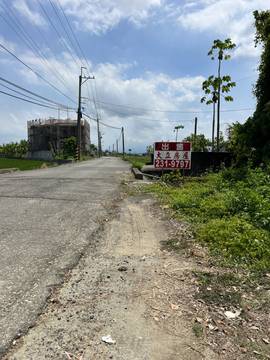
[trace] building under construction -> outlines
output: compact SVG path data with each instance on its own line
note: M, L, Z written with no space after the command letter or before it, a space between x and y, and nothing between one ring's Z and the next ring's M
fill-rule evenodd
M77 137L77 120L66 119L66 120L50 118L48 119L40 119L32 120L27 122L28 132L28 139L30 151L30 156L38 158L51 159L57 154L63 150L64 139L71 137ZM90 147L90 128L89 123L85 120L81 120L81 148L82 152L89 151Z

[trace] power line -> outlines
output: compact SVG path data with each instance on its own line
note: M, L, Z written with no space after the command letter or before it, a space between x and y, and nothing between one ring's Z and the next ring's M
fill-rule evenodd
M17 94L24 96L26 98L31 99L36 101L37 99L31 96L27 95L26 95L22 92L15 90L10 87L3 84L0 84L0 86L1 86L11 91L16 93ZM48 103L42 101L41 103L40 101L41 104L50 105L52 104Z
M158 109L144 108L136 107L128 105L117 104L109 102L101 101L97 101L97 102L102 104L115 106L118 107L128 108L130 109L143 111L150 112L172 113L190 113L194 114L199 113L210 113L213 111L209 110L187 110L183 111L179 110L164 110ZM244 111L255 110L252 108L241 108L237 109L232 109L222 110L222 112L233 112ZM117 110L110 109L108 110L114 111L119 113L119 111ZM121 113L124 114L126 113Z
M7 49L4 45L0 43L0 47L3 49L13 57L27 68L32 72L38 77L41 79L56 90L58 92L62 95L69 99L70 100L74 103L76 103L74 100L64 93L54 85L50 82L47 80L41 75L36 71L28 65L11 51L12 50Z
M120 130L122 129L120 127L116 127L111 125L109 125L101 121L100 120L100 124L102 124L104 126L115 129ZM96 123L97 121L98 120L90 116L85 113L82 113L82 114L91 120L95 121Z
M0 80L13 86L30 94L41 99L58 106L59 107L66 109L75 110L75 109L62 104L54 101L50 99L40 95L23 87L12 82L8 80L1 77L0 76ZM22 94L25 96L27 95ZM3 86L2 83L1 85ZM14 91L13 89L12 91Z
M88 62L77 38L74 32L67 16L59 1L57 0L57 4L53 3L53 1L49 0L49 2L60 24L60 26L63 30L71 46L71 48L73 48L78 59L78 62L73 55L73 53L71 53L73 59L76 63L80 62L79 63L83 64L82 59L81 61L80 54L81 54L86 66L88 67L88 73L90 73L89 69L90 69L89 63ZM60 38L61 41L61 35L55 26L50 19L48 19L57 34ZM98 111L94 96L93 94L93 100L95 107L96 112L100 119L100 114L98 114ZM40 5L46 17L48 18L48 14L41 4L40 2ZM90 94L88 83L86 85L89 99L91 97ZM62 17L64 18L67 25L67 28L65 25L63 19L62 21ZM92 86L92 82L90 86L92 90L92 93L94 93ZM70 35L68 30L68 29L70 30ZM70 49L67 50L70 52ZM61 18L61 14L62 12L62 16ZM66 44L64 44L65 46L66 48Z
M63 38L59 32L57 28L52 21L46 10L41 3L40 0L37 0L45 16L54 30L58 36L60 41L67 51L71 56L77 67L78 64L77 61L74 56L72 52L63 39ZM80 67L80 64L79 65Z
M88 70L88 75L90 75L90 67L89 63L79 42L77 37L63 8L61 5L59 0L56 0L58 6L66 22L74 41L74 42L73 42L66 29L61 19L60 15L58 15L58 17L63 28L67 35L69 40L75 51L79 60L80 61L81 61L80 57L80 53L83 59ZM92 81L90 86L93 94L93 100L96 113L97 116L101 117L97 107L97 104L95 100L95 96L97 99L97 95L96 86L94 92ZM89 99L90 99L90 95L88 83L87 84L87 90ZM75 45L73 44L77 45L77 49ZM51 4L51 0L49 0L50 2ZM54 7L56 7L55 4Z
M54 106L47 105L40 103L25 99L26 98L19 97L15 95L5 92L0 90L0 94L1 93L3 94L11 97L14 98L30 103L43 107L48 108L55 110L59 110L58 109L57 107L52 107Z
M26 46L30 48L33 53L37 55L46 67L46 68L50 70L51 72L64 87L68 90L68 89L61 76L59 73L49 61L42 51L39 48L39 47L35 41L32 37L24 28L19 19L11 8L9 7L3 2L2 5L4 5L5 9L6 9L5 14L6 16L3 16L0 12L0 15L3 19L8 25L26 45ZM7 15L8 19L6 18ZM15 19L16 21L13 20Z

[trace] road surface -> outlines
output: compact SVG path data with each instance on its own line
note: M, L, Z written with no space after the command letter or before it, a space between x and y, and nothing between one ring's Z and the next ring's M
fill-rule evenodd
M111 202L117 195L122 176L129 168L128 164L119 159L109 157L81 163L39 170L0 175L0 284L0 357L10 345L11 341L32 326L44 307L46 300L54 288L62 282L67 271L75 265L84 251L92 240L92 236L99 226L100 220L105 217Z

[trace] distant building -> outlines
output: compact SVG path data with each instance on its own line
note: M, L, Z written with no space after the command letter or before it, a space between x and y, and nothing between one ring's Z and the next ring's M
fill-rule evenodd
M30 148L30 152L32 157L49 159L54 157L52 155L59 153L63 148L64 139L74 136L75 138L77 135L77 120L66 119L66 120L50 118L48 119L40 119L32 120L27 122L28 134L28 140ZM81 150L84 152L89 151L90 147L90 128L89 123L85 120L81 120Z

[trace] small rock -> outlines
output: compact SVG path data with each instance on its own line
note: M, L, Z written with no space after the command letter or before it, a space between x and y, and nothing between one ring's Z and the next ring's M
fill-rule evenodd
M129 269L125 266L120 266L118 269L118 271L123 272L125 272Z
M229 311L225 311L224 315L225 315L227 319L233 319L239 317L240 313L241 315L241 310L236 310L235 312Z
M102 337L102 341L108 344L115 344L116 342L116 341L112 339L111 335L107 335Z

